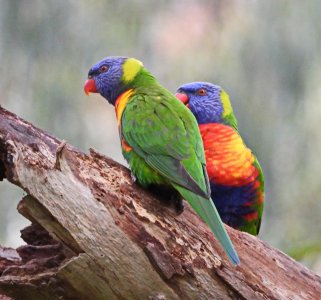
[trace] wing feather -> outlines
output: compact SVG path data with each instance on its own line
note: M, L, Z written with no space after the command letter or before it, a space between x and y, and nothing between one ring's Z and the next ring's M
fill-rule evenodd
M191 112L170 93L166 94L155 93L151 95L140 94L132 96L123 113L121 124L121 134L126 141L134 150L139 155L154 169L171 181L201 196L206 197L210 194L210 190L208 180L204 175L205 159L203 149L202 142L195 119Z

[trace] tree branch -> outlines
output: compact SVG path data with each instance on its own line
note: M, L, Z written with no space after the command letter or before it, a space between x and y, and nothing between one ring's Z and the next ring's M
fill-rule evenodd
M4 299L83 299L309 299L321 299L321 278L297 262L253 236L227 228L240 256L241 266L235 268L230 265L224 253L207 227L185 202L185 211L180 215L159 199L132 182L128 169L91 149L88 155L57 139L0 107L0 179L5 178L28 193L18 205L18 211L31 221L32 225L22 231L22 237L28 244L15 249L0 248L0 293Z

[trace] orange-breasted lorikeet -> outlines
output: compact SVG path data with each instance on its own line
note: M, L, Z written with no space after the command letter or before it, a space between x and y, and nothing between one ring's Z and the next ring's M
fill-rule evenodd
M185 84L178 88L176 96L191 110L197 120L204 145L206 161L206 166L210 182L211 190L211 196L224 223L239 230L248 232L254 235L259 234L264 202L264 178L262 170L258 161L254 154L246 146L238 130L237 122L227 93L219 86L204 82L194 82Z
M210 198L210 188L206 171L204 152L202 141L195 118L191 112L167 90L161 86L141 62L133 58L117 57L107 57L93 66L89 71L87 80L84 87L86 93L100 93L111 104L115 106L123 156L128 162L133 174L141 185L145 187L154 186L162 186L172 189L173 194L179 194L190 203L190 204L209 226L223 247L231 261L235 264L239 264L239 259L215 207Z

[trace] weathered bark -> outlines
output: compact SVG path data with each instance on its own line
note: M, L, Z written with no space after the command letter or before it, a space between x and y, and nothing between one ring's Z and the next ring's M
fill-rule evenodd
M240 256L241 264L238 268L231 266L219 245L207 227L185 202L185 211L179 215L164 202L132 182L128 169L93 150L86 154L40 130L0 107L0 179L5 178L25 190L27 194L18 205L18 211L31 221L32 225L22 231L22 237L28 244L15 249L0 248L0 293L4 299L74 299L301 299L321 299L321 278L297 262L253 236L227 228Z

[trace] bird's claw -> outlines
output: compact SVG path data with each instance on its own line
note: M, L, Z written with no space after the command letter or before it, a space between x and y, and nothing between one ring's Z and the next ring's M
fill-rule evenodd
M175 210L178 216L179 215L184 211L184 204L182 199L180 198L178 199L177 197L173 202Z

